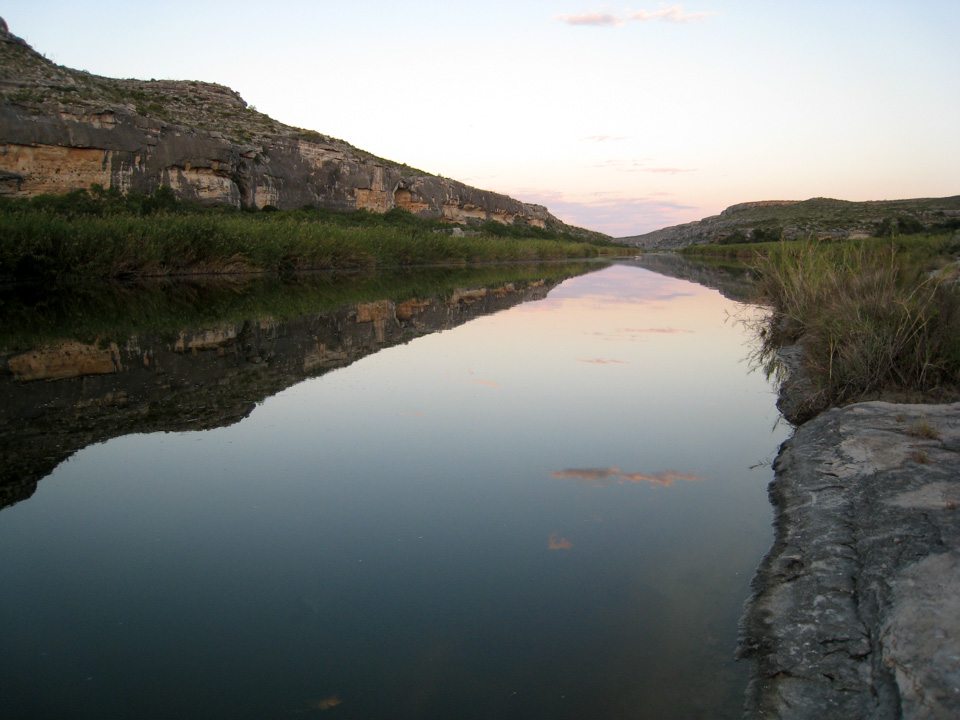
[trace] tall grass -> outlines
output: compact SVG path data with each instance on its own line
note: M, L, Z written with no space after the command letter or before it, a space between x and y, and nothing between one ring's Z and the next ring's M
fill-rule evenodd
M764 352L768 358L780 347L796 343L802 344L805 367L815 391L808 400L809 412L891 391L931 392L960 386L960 297L955 284L928 267L931 257L912 255L894 243L848 243L829 245L811 242L786 243L758 258L754 267L760 277L760 296L773 308L768 320L760 330Z
M213 214L161 212L148 215L67 216L48 212L0 212L0 277L53 280L253 271L284 272L321 269L371 268L384 266L594 257L599 253L592 245L555 240L499 238L481 234L454 237L443 232L391 226L345 226L314 221L306 214Z

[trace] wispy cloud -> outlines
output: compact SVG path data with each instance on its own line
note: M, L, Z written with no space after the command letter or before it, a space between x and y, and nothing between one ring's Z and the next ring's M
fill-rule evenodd
M630 139L629 136L614 136L601 134L584 137L580 140L587 141L604 142Z
M695 172L697 168L681 168L659 167L657 168L639 168L635 171L643 172L647 172L661 174L674 174L690 172Z
M613 159L596 163L591 167L613 169L622 172L646 172L660 174L672 174L692 172L697 171L697 168L663 167L665 166L653 167L649 167L646 160L625 160Z
M627 19L644 22L655 21L664 21L674 23L684 23L704 20L709 17L718 15L720 13L712 12L685 12L680 5L667 7L664 3L660 3L661 9L653 12L641 11L628 14Z
M575 26L595 26L614 27L623 26L631 22L654 22L658 21L676 24L682 24L697 21L701 21L720 14L715 12L687 12L679 5L669 6L661 2L659 10L651 11L642 10L635 12L628 11L622 16L604 12L557 15L556 19L564 23Z
M558 532L553 532L548 539L548 549L553 550L570 550L574 545L566 539L560 536Z
M583 14L569 14L557 16L557 19L564 23L577 26L581 25L588 26L613 26L625 24L623 19L608 13L587 13Z
M596 192L586 195L578 194L574 195L550 189L507 186L500 186L496 191L533 203L545 205L558 218L573 225L601 231L615 237L631 236L702 217L708 213L696 206L684 205L662 192L652 192L647 195L633 196L610 192Z
M627 362L618 360L602 358L591 359L587 359L577 358L578 362L593 364L630 364Z

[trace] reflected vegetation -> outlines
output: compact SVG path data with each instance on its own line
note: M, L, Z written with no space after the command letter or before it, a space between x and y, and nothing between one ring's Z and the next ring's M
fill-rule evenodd
M26 290L0 296L0 504L34 496L0 513L0 690L6 717L274 717L394 718L398 720L635 718L732 720L740 716L747 669L733 660L739 614L753 569L770 544L769 468L746 469L784 439L773 425L773 394L759 373L746 373L743 327L725 321L739 306L712 290L631 264L520 265L385 274L84 287L60 295Z
M78 286L67 289L9 288L0 296L0 509L32 495L37 482L73 453L88 445L129 433L207 429L237 423L264 399L300 381L343 367L378 350L543 296L561 280L599 267L594 263L508 265L354 274L315 274L284 280L272 278L220 279Z
M663 275L686 280L720 291L725 297L741 302L751 302L756 300L756 286L755 277L748 266L734 262L706 262L690 260L682 256L670 253L646 253L624 263L648 269Z

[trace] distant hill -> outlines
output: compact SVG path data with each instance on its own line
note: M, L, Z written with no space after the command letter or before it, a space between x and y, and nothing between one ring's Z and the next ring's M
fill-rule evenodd
M94 184L148 194L163 186L172 188L180 199L242 207L296 209L308 205L346 211L362 209L383 213L397 206L421 217L463 224L490 221L527 224L592 239L606 239L603 234L565 225L544 207L433 175L409 166L380 158L320 132L285 125L256 110L229 87L200 81L146 80L107 78L54 64L10 32L0 17L0 195L18 197L85 189Z
M766 239L811 237L820 238L848 238L865 237L895 230L902 232L955 228L960 228L960 195L953 197L883 201L854 202L825 198L815 198L803 201L765 201L744 203L731 206L718 215L640 235L621 238L617 241L650 250L670 250L697 244L719 243L762 238Z

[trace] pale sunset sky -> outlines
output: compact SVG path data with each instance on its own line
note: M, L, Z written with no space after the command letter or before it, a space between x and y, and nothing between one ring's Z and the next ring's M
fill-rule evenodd
M702 218L737 202L824 196L856 201L960 195L960 0L842 1L792 0L688 0L680 4L639 1L630 5L574 0L348 0L207 0L142 2L138 0L18 0L0 9L11 30L58 64L112 77L207 80L231 86L249 103L282 122L336 136L372 153L480 187L545 205L564 221L620 237Z

